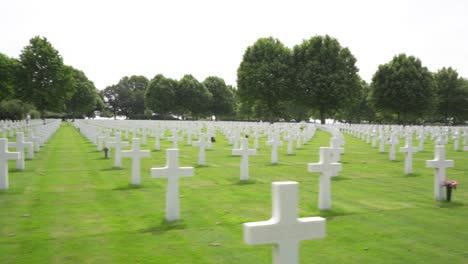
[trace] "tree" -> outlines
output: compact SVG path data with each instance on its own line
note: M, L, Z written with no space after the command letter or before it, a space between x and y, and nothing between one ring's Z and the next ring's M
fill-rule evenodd
M403 123L416 122L426 114L429 114L434 108L436 100L433 78L431 74L426 67L423 67L420 60L412 56L407 56L403 53L394 57L389 63L379 66L377 71L372 78L371 91L371 99L376 109L391 114L396 114L398 123L405 122Z
M232 90L225 84L224 80L218 77L211 76L206 78L203 82L203 84L213 96L211 111L216 117L216 120L218 120L222 117L231 116L234 111L234 96Z
M267 111L265 118L272 121L280 116L282 111L282 102L286 100L288 96L288 89L290 85L290 65L291 53L290 49L283 45L279 40L270 37L268 38L259 38L253 45L248 47L243 56L243 59L238 69L237 74L238 94L243 104L252 106L258 102L265 107Z
M90 81L82 71L72 68L73 76L73 86L75 91L73 95L67 104L67 110L71 115L73 119L76 117L82 117L94 111L96 108L98 97L94 83Z
M119 99L118 86L116 85L110 85L112 86L107 86L101 93L105 103L106 107L107 110L111 112L115 120L120 111L120 104Z
M465 86L466 80L462 79L455 70L449 67L450 68L443 68L437 72L434 76L437 93L438 104L436 114L442 118L444 123L448 125L451 120L458 122L464 121L464 117L467 113L468 103L468 91Z
M72 80L72 73L71 69L63 64L63 60L58 51L48 42L46 38L40 37L35 37L30 40L30 44L24 48L20 55L19 64L17 75L18 84L17 89L17 96L24 101L33 103L40 112L43 119L46 110L55 111L61 111L65 110L65 104L73 93L73 88L71 84Z
M0 102L6 99L10 99L14 96L15 76L15 70L17 66L18 62L14 59L8 57L0 52Z
M337 118L345 120L350 123L360 123L364 120L372 123L375 119L375 112L372 108L369 99L370 88L368 84L363 80L361 82L361 87L358 94L353 101L348 104L342 108L342 110L338 113Z
M146 77L134 75L130 77L125 76L121 79L117 85L119 88L120 114L127 116L129 118L140 117L144 115L145 108L144 99L144 94L149 82L149 81Z
M161 74L157 74L149 83L145 93L145 106L155 113L160 114L164 118L168 117L168 115L175 112L175 107L177 103L176 94L176 90L178 85L178 81L165 77Z
M212 102L212 95L204 85L197 80L191 75L187 74L179 81L176 91L176 96L177 100L178 110L181 116L190 115L195 119L204 116L211 115L210 110Z
M145 109L144 94L149 82L146 77L133 75L134 76L121 78L117 84L106 87L103 92L104 100L107 106L114 116L123 115L129 118L139 118L144 116Z
M310 109L319 113L321 123L324 124L327 117L331 117L357 95L360 88L358 70L355 65L356 60L348 48L343 48L336 39L327 35L325 36L315 36L308 40L304 40L300 45L296 45L293 49L292 62L295 74L293 87L296 87L293 96L301 103Z
M26 117L28 112L33 109L33 106L22 101L17 99L12 99L10 100L4 100L0 102L0 120L6 119L15 120L22 120Z

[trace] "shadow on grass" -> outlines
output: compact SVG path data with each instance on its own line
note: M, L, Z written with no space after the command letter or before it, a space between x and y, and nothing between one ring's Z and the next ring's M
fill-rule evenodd
M125 170L123 168L113 167L109 168L107 168L99 170L100 171L114 171Z
M338 175L338 176L332 178L332 181L341 181L348 180L352 180L352 179L351 177L347 177Z
M237 185L246 185L255 184L256 182L256 180L248 179L250 180L240 180L235 182L234 184Z
M158 150L155 149L151 150L151 152L161 152L161 150Z
M140 189L145 188L141 185L127 184L129 185L121 186L117 187L111 190L118 191L125 191L137 189Z
M211 166L207 165L200 165L198 164L193 167L198 168L207 168Z
M457 207L464 206L464 203L457 201L450 201L452 202L444 201L440 201L442 202L438 202L437 205L440 208L452 208ZM453 198L454 193L452 191L452 200Z
M331 209L329 210L320 210L320 216L325 218L328 220L332 220L336 217L350 215L352 214L343 210L335 209Z
M141 233L150 233L154 235L158 235L168 231L175 230L180 230L185 229L185 224L183 220L181 220L170 222L166 221L166 219L163 219L160 225L150 227L146 228L140 230Z
M412 173L410 174L404 174L403 177L408 177L410 178L415 177L419 177L423 175L419 173Z

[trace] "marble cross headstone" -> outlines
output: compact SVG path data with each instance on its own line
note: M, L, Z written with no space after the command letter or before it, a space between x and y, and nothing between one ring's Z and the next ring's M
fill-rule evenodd
M8 160L15 160L19 159L21 154L18 152L9 152L8 149L8 143L7 139L4 138L0 138L0 190L7 189L9 188L8 167Z
M278 147L283 145L283 144L282 140L281 142L278 135L273 135L273 136L271 140L266 142L266 144L271 146L272 147L271 154L271 163L274 164L278 163Z
M168 140L173 142L173 148L176 149L178 148L178 142L183 140L183 138L178 136L178 134L177 130L173 130L172 132L172 136L167 138L169 139Z
M248 139L246 138L242 138L241 141L241 148L239 149L233 149L232 151L232 155L241 156L240 175L240 180L248 180L249 178L249 161L248 157L251 155L255 155L257 154L256 149L249 149L248 146Z
M308 163L308 172L320 172L319 187L319 210L327 210L331 208L331 177L338 175L338 172L342 170L342 164L333 162L332 149L328 147L320 147L320 158L319 163Z
M394 159L395 161L395 148L398 143L399 145L398 135L395 133L393 133L390 138L388 142L386 142L390 145L389 156L389 160L393 161Z
M198 146L199 148L199 160L198 164L201 165L205 165L205 150L207 143L205 140L205 136L202 132L199 137L199 141L197 142L193 142L192 145L194 146Z
M139 138L133 138L132 141L132 150L128 150L122 151L122 157L127 157L132 158L132 174L131 183L134 184L139 184L141 183L140 170L140 160L141 158L150 157L150 151L148 150L140 150L140 142Z
M191 177L194 175L194 171L192 167L179 167L178 162L178 149L166 149L167 157L167 162L165 167L161 168L151 168L151 174L153 178L167 178L166 201L166 219L168 222L177 220L180 218L179 205L179 178L186 177Z
M122 166L121 162L122 156L122 151L121 149L129 146L129 144L130 143L121 141L121 135L120 133L116 133L115 136L115 141L109 142L107 144L108 147L113 147L115 150L114 167L119 168L123 167Z
M294 139L294 137L290 134L292 133L288 133L287 135L282 138L288 142L287 147L287 153L288 155L292 155L293 154L293 150L292 143Z
M412 135L411 133L406 136L406 142L405 146L400 148L400 152L406 153L405 158L405 174L410 174L412 173L412 169L413 153L417 152L417 148L412 146Z
M441 201L445 199L444 185L445 179L445 172L446 168L454 167L454 161L445 159L445 145L437 145L435 148L435 156L434 160L426 160L426 167L435 169L434 182L434 196L435 200Z
M24 136L23 132L17 132L16 137L16 142L12 142L8 143L8 147L17 149L15 150L20 153L20 157L16 160L16 169L21 170L25 169L25 164L24 159L25 153L24 149L28 147L28 151L32 151L32 142L25 142L24 140Z
M325 237L326 233L326 219L319 217L298 218L298 182L272 182L272 218L266 221L243 223L243 234L244 240L247 244L252 245L274 244L273 255L273 263L278 264L299 264L299 255L300 241L305 240L316 239Z

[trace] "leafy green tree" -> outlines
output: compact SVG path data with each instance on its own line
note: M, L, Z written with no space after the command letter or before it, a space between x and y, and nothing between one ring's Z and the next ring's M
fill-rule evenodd
M203 84L213 96L211 111L216 117L216 120L220 120L222 116L223 117L232 116L234 109L234 96L232 90L225 83L223 79L218 77L211 76L206 78L203 82Z
M379 66L377 71L372 78L371 91L371 99L376 109L389 114L395 114L398 123L405 123L416 122L423 117L433 111L436 101L433 77L427 68L423 67L420 60L412 56L407 56L403 53L394 57L389 63Z
M361 88L358 94L352 102L343 107L336 117L338 119L345 120L350 123L361 123L361 121L367 121L371 123L376 119L375 112L372 107L370 103L369 98L370 89L369 84L362 80L361 83Z
M145 111L144 96L145 90L148 85L149 81L146 77L134 75L130 77L123 77L116 86L118 86L120 107L120 114L127 116L128 118L132 118L138 116L143 116Z
M50 44L46 38L40 37L35 37L30 40L29 45L24 48L20 56L17 74L17 96L24 101L33 103L40 112L43 119L46 110L53 111L61 111L65 110L65 104L73 94L72 77L72 73L71 69L63 64L63 60L58 51Z
M15 76L15 70L17 66L18 62L14 59L8 57L0 52L0 102L6 99L10 99L14 96Z
M146 77L134 75L130 77L125 76L115 85L108 86L103 91L104 100L107 106L114 116L119 115L123 115L129 118L139 118L144 116L145 108L144 96L146 88L148 85L149 81Z
M101 93L104 100L106 107L107 116L109 111L112 115L116 120L116 116L119 115L120 111L120 106L118 86L116 85L110 85L112 86L107 86Z
M147 108L160 115L165 119L172 113L176 113L176 107L179 103L176 97L176 90L178 85L178 81L176 80L164 77L162 74L157 74L149 83L145 93L145 104Z
M192 76L192 75L186 74L179 82L176 91L176 95L178 107L181 116L185 116L190 115L196 119L204 116L211 115L210 110L212 102L212 95L205 86Z
M436 112L443 120L447 125L451 121L460 122L465 120L464 117L467 113L468 103L468 91L466 85L466 80L462 79L455 70L449 67L450 68L443 68L437 72L434 76L437 92L438 103Z
M289 94L288 89L291 83L290 72L291 51L278 40L271 37L267 38L259 38L253 45L248 47L243 56L243 59L237 71L238 95L245 106L252 106L256 104L264 106L267 109L265 118L271 121L281 116L283 103L282 102L286 100Z
M33 109L33 106L22 101L18 99L12 99L10 100L4 100L0 102L0 120L4 119L17 120L22 120L26 117L28 112Z
M304 40L300 45L296 45L293 49L293 54L294 82L293 87L295 87L294 97L299 102L318 113L322 124L325 122L326 117L333 117L335 113L352 100L359 92L360 86L357 66L355 66L356 60L348 48L342 48L337 39L327 36L315 36L308 40Z
M73 74L73 86L75 91L73 95L69 101L67 105L67 110L71 115L73 119L77 117L82 117L88 114L96 109L96 105L98 97L94 83L90 81L82 71L72 68Z

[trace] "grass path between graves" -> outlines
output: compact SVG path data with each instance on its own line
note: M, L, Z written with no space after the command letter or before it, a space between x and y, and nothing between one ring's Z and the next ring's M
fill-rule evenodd
M318 162L319 146L328 146L329 134L318 130L314 139L290 156L286 155L286 145L280 148L278 165L269 165L270 153L263 138L257 156L250 157L250 181L239 182L240 157L231 156L232 146L219 134L213 148L206 153L207 166L197 166L198 147L180 146L180 166L195 166L195 177L180 180L181 220L174 223L166 223L164 219L165 179L151 179L149 173L150 167L162 167L165 163L165 151L152 151L151 158L142 160L142 186L130 186L130 159L124 159L123 169L113 169L113 159L108 159L70 125L64 124L32 161L26 161L26 170L15 171L14 161L10 162L10 190L0 191L0 263L271 263L272 245L249 246L242 242L242 223L269 219L271 215L271 181L299 181L300 198L299 211L301 217L322 216L327 219L327 235L325 239L301 242L301 263L468 263L468 152L456 152L448 145L447 158L455 160L455 168L447 169L447 178L459 180L461 186L453 193L453 202L434 202L433 197L433 170L425 168L425 160L433 159L432 142L426 141L426 151L415 154L413 175L404 175L403 154L397 152L397 161L388 161L388 155L353 137L346 136L345 155L342 156L343 170L332 182L332 209L328 211L317 210L318 174L306 172L306 162ZM141 149L151 149L154 141L148 138L148 145ZM163 149L171 146L170 142L161 140Z

